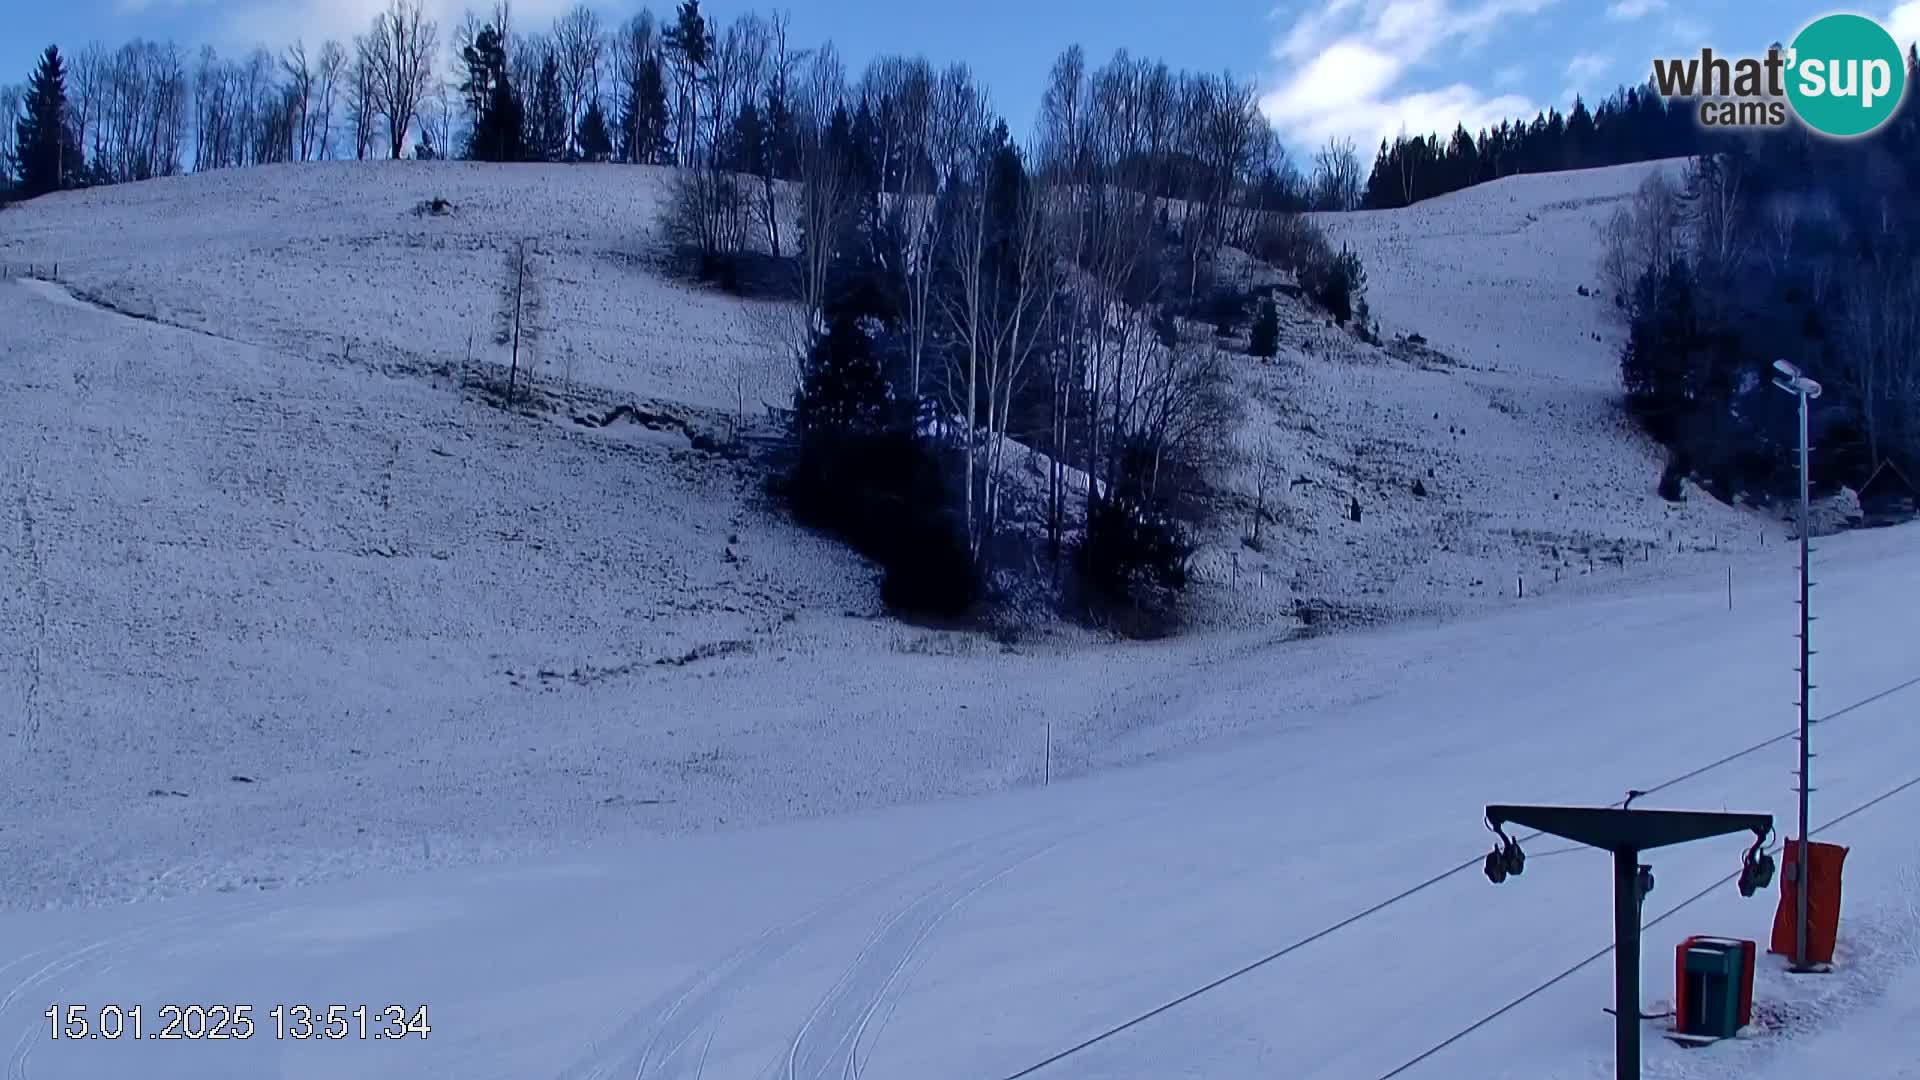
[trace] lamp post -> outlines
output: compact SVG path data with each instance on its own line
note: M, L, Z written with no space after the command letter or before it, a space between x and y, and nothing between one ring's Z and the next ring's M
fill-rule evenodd
M1808 971L1807 953L1810 858L1808 837L1810 692L1810 662L1809 559L1810 482L1809 403L1823 392L1819 383L1804 376L1796 366L1780 359L1773 366L1777 374L1772 384L1798 398L1799 460L1799 490L1798 527L1800 547L1800 655L1798 827L1798 848L1795 863L1796 909L1794 971Z

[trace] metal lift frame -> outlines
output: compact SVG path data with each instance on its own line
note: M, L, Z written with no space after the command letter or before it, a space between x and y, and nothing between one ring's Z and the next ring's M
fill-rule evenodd
M1639 1080L1641 1043L1640 1016L1641 902L1638 880L1639 856L1644 851L1748 830L1762 840L1773 830L1773 815L1666 810L1495 804L1486 806L1486 822L1498 831L1510 822L1613 853L1614 861L1616 1080Z

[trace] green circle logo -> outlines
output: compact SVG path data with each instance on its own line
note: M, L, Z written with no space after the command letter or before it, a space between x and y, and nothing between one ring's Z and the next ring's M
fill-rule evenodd
M1789 54L1788 97L1800 118L1814 130L1833 137L1849 138L1875 131L1894 114L1904 94L1907 71L1904 55L1892 36L1874 20L1851 14L1833 14L1812 22L1794 39Z

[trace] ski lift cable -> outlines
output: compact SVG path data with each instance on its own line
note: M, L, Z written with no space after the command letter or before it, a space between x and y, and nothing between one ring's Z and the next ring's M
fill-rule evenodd
M1482 865L1483 857L1479 855L1435 875L1372 906L1298 940L1150 1010L1107 1029L1008 1076L1004 1080L1021 1080L1204 994L1349 927L1454 876ZM1611 804L1617 808L1632 799L1660 792L1799 734L1795 728ZM1918 676L1827 714L1815 722L1833 720L1920 684ZM1518 838L1523 842L1545 834L1537 831ZM1581 963L1580 967L1607 954L1603 952ZM1571 975L1579 966L1561 976Z
M1584 959L1464 1028L1393 1070L1382 1075L1380 1080L1391 1080L1568 978L1589 965L1614 952L1614 945L1609 945ZM1812 834L1822 833L1875 806L1920 785L1920 777L1915 777L1824 824L1812 830ZM1740 870L1726 875L1643 925L1642 930L1655 926L1739 877ZM1769 847L1770 853L1784 847L1781 841Z

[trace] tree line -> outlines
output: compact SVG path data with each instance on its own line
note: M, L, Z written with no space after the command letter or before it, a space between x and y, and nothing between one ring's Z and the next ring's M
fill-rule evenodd
M1473 135L1461 124L1449 137L1436 134L1383 140L1365 186L1363 204L1368 210L1397 208L1510 175L1588 168L1695 155L1711 151L1726 138L1696 123L1693 103L1684 100L1668 101L1649 86L1621 86L1592 111L1578 95L1570 112L1563 116L1556 108L1537 114L1532 121L1507 121Z
M1771 385L1770 363L1783 358L1803 368L1827 389L1813 409L1813 482L1822 489L1862 485L1885 461L1920 474L1920 177L1920 112L1907 108L1874 135L1855 141L1828 140L1795 128L1728 138L1675 179L1655 173L1607 227L1605 269L1609 287L1631 323L1620 363L1626 399L1634 416L1671 454L1660 489L1669 499L1682 497L1682 479L1695 479L1719 498L1767 500L1796 492L1797 403ZM1920 56L1910 49L1908 78L1920 77Z
M27 85L0 87L0 114L13 119L0 129L0 181L11 181L23 198L65 188L138 181L202 170L342 157L400 156L411 145L428 157L444 152L455 112L435 74L440 46L437 28L416 0L397 0L350 42L328 41L315 51L298 42L277 53L260 47L240 59L223 59L209 46L190 56L175 44L136 40L111 50L97 42L70 56L50 45Z
M1510 175L1590 168L1718 153L1746 139L1739 131L1706 127L1697 122L1697 103L1688 99L1667 100L1650 81L1640 86L1620 86L1592 110L1579 95L1564 117L1556 107L1537 114L1531 121L1511 120L1472 134L1461 124L1450 134L1401 135L1381 143L1356 204L1368 209L1394 209ZM1340 200L1322 197L1319 202L1333 205Z
M804 49L790 42L788 15L747 13L721 27L693 5L681 4L666 21L645 10L614 26L583 3L541 30L519 26L508 3L497 4L483 17L469 11L448 36L417 0L392 0L362 34L309 47L305 41L224 58L208 45L191 54L176 44L134 40L115 49L95 42L72 54L51 46L29 84L0 84L0 186L18 184L26 195L68 187L127 182L208 169L342 158L461 156L488 161L613 161L640 164L692 164L698 146L740 158L765 137L781 143L799 111L823 118L848 73L831 42ZM1351 141L1322 147L1304 175L1279 155L1268 183L1276 202L1304 209L1351 209L1360 205L1362 172ZM16 128L51 74L60 103L61 117L42 126L65 135L36 148L21 142ZM896 78L908 61L894 56L867 66L876 78ZM793 172L791 154L778 167Z

